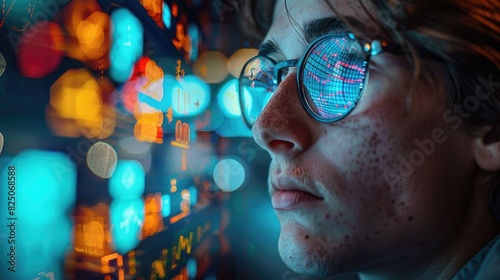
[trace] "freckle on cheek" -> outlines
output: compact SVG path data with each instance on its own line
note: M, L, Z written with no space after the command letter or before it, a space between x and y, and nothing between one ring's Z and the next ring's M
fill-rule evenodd
M329 213L328 215L327 213L325 216L326 219L329 219L330 217Z
M309 235L305 235L305 238L306 240L309 239L310 236Z

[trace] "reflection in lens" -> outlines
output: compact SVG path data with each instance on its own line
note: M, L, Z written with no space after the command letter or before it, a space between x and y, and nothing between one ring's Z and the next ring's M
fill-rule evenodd
M361 49L357 41L344 37L328 37L313 46L308 53L307 61L302 72L302 89L306 96L306 101L313 112L318 118L325 120L336 120L343 117L354 108L355 104L359 98L364 83L366 64L366 56Z
M274 92L276 88L276 79L273 71L274 63L270 60L264 57L256 57L248 62L244 67L239 80L240 86L240 100L243 114L248 124L252 126L260 114Z

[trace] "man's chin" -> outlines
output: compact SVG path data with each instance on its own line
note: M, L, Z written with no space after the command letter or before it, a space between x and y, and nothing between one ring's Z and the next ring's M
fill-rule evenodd
M332 234L323 234L313 233L301 224L294 222L281 224L281 230L278 243L278 248L280 256L285 265L292 271L302 275L323 277L337 275L351 272L360 266L362 256L355 257L352 247L348 244L338 243Z

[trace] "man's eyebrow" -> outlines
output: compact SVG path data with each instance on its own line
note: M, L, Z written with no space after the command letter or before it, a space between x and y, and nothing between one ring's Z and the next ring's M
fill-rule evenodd
M268 56L269 54L276 53L280 53L280 49L279 48L275 42L271 40L266 40L259 48L259 53L257 54L264 56Z
M337 17L323 17L325 18L316 19L305 23L302 29L304 33L304 38L307 44L309 44L318 38L324 35L332 33L338 33L343 34L351 32L349 29L348 25ZM353 17L344 17L344 19L350 23L356 29L363 24Z

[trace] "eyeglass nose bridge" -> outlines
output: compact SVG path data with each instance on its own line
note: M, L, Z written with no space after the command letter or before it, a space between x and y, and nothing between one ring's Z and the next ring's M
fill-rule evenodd
M277 84L278 86L281 82L281 79L282 77L280 73L285 68L298 67L299 61L299 59L294 59L290 60L282 61L276 64L274 68L274 74L278 81L277 80Z

